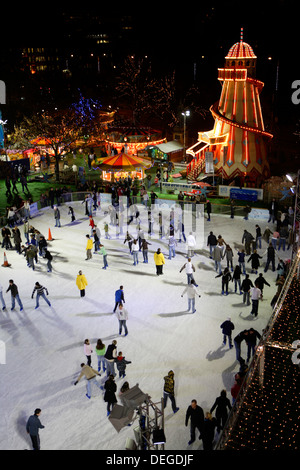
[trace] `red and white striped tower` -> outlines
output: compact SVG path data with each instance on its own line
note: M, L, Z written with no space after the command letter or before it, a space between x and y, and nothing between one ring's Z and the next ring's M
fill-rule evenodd
M218 70L218 78L222 85L220 100L210 108L215 121L213 130L206 132L199 132L197 143L187 150L187 154L193 155L194 159L188 167L188 176L191 180L195 180L199 174L205 172L205 151L213 152L214 168L215 174L221 175L225 178L232 179L236 176L245 177L255 185L258 179L267 179L270 175L269 165L267 159L267 142L274 136L265 131L259 95L264 85L261 81L256 79L256 57L251 47L243 41L243 30L242 28L240 41L232 46L225 58L225 67Z

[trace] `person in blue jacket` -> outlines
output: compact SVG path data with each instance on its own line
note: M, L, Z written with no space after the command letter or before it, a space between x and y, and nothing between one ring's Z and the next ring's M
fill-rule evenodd
M26 426L26 430L29 435L30 435L33 447L33 450L40 450L40 446L39 429L43 429L45 426L42 425L40 421L39 417L41 413L41 409L37 408L34 413L34 415L30 416L27 422Z
M115 293L115 306L113 312L114 313L116 312L117 306L121 303L125 303L124 293L123 288L123 286L120 286L120 290L119 288Z

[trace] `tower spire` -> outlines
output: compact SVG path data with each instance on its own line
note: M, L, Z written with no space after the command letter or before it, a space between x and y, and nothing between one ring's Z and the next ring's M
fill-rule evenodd
M240 42L243 42L243 28L241 28L240 38Z

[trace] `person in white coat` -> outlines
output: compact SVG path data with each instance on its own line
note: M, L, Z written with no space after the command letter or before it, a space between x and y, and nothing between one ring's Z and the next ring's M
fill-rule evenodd
M191 308L192 309L192 313L195 313L196 312L195 305L195 299L196 293L199 297L200 298L201 296L197 290L194 279L193 281L192 279L191 281L185 288L181 296L182 297L186 294L187 294L188 302L188 310L189 312Z
M196 247L196 241L194 236L192 232L190 232L186 239L187 249L188 255L187 255L189 258L193 256L194 256L194 251Z
M125 336L129 335L128 334L128 330L127 327L126 322L128 319L128 313L127 309L125 309L121 303L120 303L118 307L117 306L116 314L119 321L119 335L121 335L123 327L124 327Z

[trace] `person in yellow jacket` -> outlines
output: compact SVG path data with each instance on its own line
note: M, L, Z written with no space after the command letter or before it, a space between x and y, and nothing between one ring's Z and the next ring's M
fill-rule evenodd
M86 251L86 260L88 260L92 258L93 241L90 237L89 235L86 235L87 240Z
M84 274L82 274L82 271L79 271L79 274L77 275L76 284L78 288L80 291L80 296L83 297L85 296L85 289L87 285L88 285L87 280Z
M154 254L154 260L156 267L156 274L158 275L162 275L163 273L163 266L165 263L165 259L163 253L162 254L160 248L158 248L156 252Z

